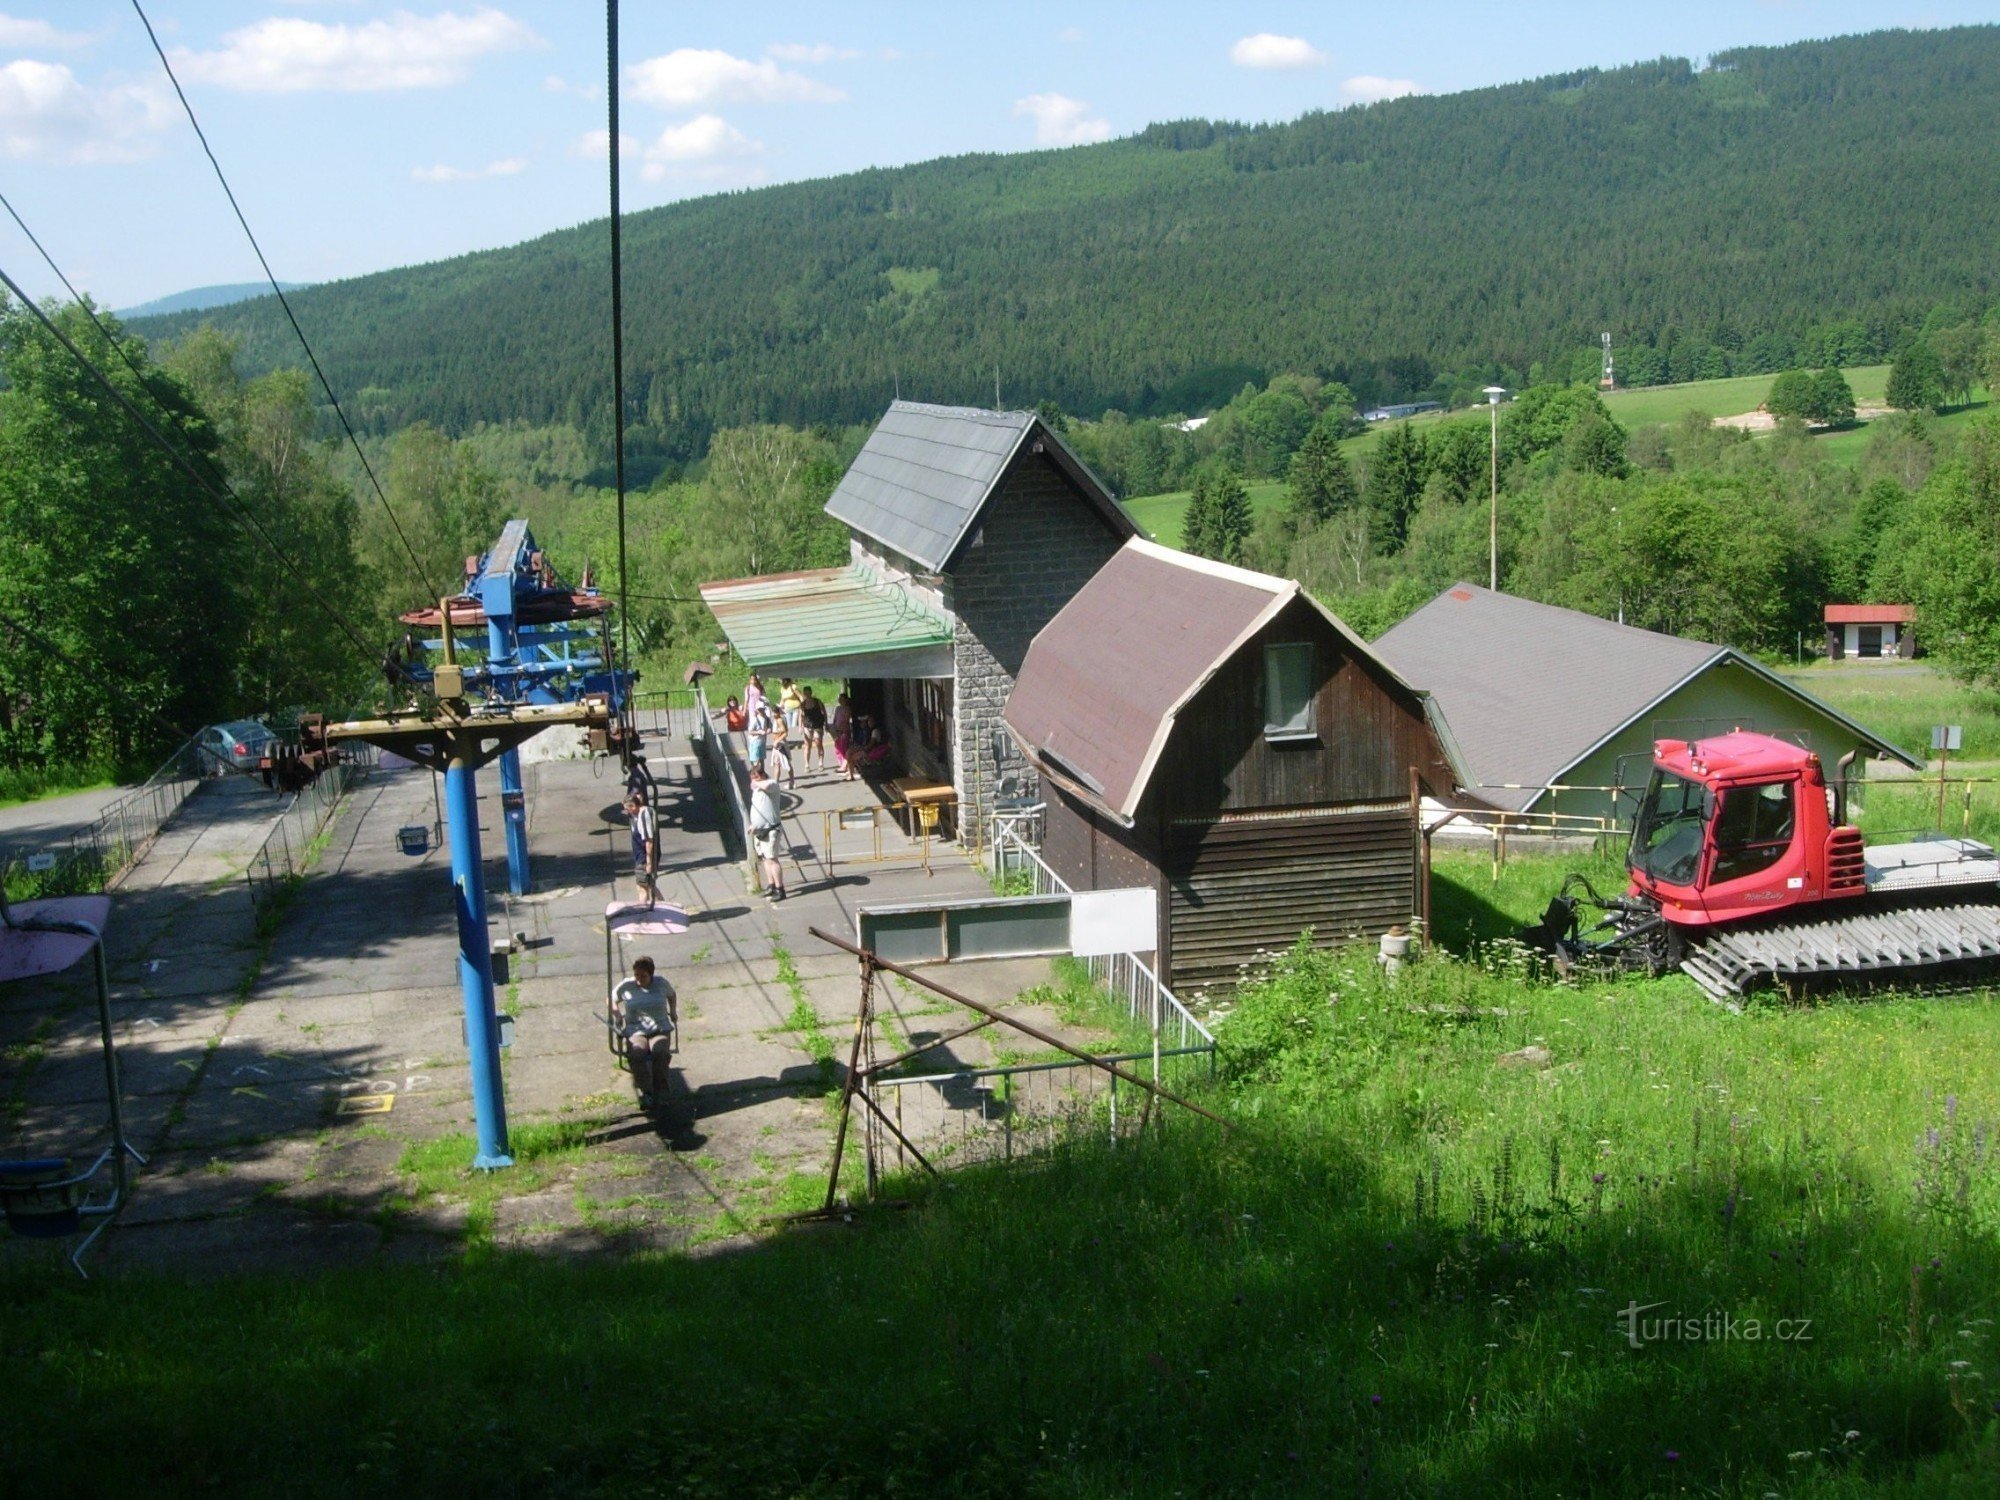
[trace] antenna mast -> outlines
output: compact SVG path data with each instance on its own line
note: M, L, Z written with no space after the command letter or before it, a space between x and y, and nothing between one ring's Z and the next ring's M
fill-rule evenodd
M1602 365L1600 383L1600 388L1606 390L1614 389L1614 364L1610 332L1606 331L1601 335L1602 355Z

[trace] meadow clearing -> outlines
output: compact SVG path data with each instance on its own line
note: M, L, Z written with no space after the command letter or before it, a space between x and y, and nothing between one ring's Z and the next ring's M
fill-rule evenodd
M1367 950L1296 950L1215 1007L1222 1052L1215 1078L1184 1080L1234 1128L1176 1117L1144 1141L1079 1140L1031 1163L890 1185L901 1203L719 1255L552 1258L471 1249L461 1261L302 1277L90 1281L10 1270L0 1282L7 1354L19 1371L0 1484L14 1494L70 1492L79 1453L100 1487L152 1493L253 1490L280 1472L295 1495L380 1487L459 1493L782 1495L1456 1494L1991 1495L2000 1469L2000 1065L1993 994L1721 1011L1682 978L1555 985L1508 938L1553 890L1569 860L1514 858L1496 880L1483 854L1439 854L1437 952L1388 983Z

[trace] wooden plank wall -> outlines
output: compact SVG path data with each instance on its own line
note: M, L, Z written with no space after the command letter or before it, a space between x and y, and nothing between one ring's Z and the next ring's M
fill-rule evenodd
M1167 864L1170 985L1178 990L1235 984L1244 965L1292 946L1307 928L1319 947L1377 935L1413 919L1418 875L1414 814L1407 804L1397 809L1305 812L1293 816L1177 826L1170 830Z

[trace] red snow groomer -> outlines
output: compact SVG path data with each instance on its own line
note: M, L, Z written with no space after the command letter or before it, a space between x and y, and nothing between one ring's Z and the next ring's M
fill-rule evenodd
M1831 788L1818 756L1790 742L1739 730L1702 741L1657 741L1652 776L1636 817L1626 861L1630 880L1623 896L1601 897L1582 876L1571 875L1527 938L1554 955L1560 968L1684 969L1713 997L1731 1005L1753 990L1772 985L1793 993L1819 988L1951 982L2000 967L2000 863L1990 845L1931 834L1910 842L1869 846L1846 818L1846 765ZM1583 930L1585 907L1602 912L1601 920Z

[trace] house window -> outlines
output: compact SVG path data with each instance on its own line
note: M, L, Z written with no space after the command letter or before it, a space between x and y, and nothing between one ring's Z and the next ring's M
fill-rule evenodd
M1266 645L1264 683L1267 738L1275 740L1307 738L1314 736L1314 648L1310 642Z

